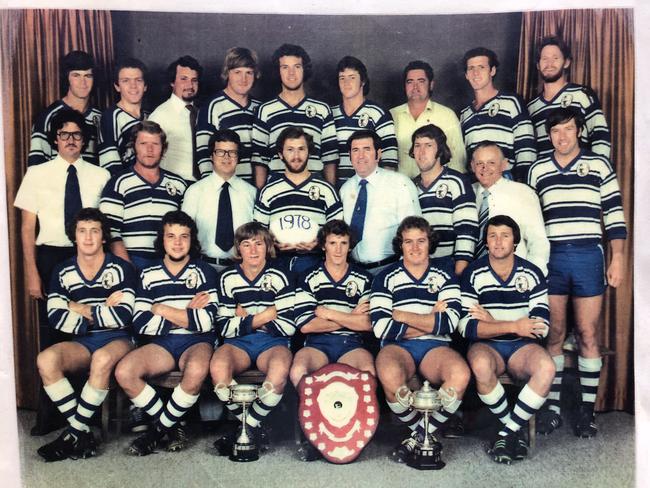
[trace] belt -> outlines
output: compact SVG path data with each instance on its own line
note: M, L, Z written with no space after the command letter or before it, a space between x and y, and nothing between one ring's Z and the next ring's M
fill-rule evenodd
M234 259L226 258L222 259L218 258L212 258L207 256L203 256L202 258L205 262L216 265L221 266L229 266L235 263Z
M394 255L379 261L371 262L363 263L365 262L357 262L358 265L367 270L372 269L389 264L393 263L398 261L398 256Z

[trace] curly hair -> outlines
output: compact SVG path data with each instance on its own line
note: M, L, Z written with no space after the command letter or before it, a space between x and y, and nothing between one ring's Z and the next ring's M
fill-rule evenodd
M319 230L317 236L318 247L323 250L328 236L333 234L339 236L349 236L349 249L352 250L357 243L356 237L350 227L344 220L334 219L324 224Z
M434 252L439 241L438 234L428 222L425 218L418 216L408 216L401 222L392 241L393 252L398 256L402 256L403 234L406 230L416 229L421 230L427 234L429 249L428 251L430 255Z
M77 224L81 221L99 222L101 225L103 245L103 249L105 253L110 251L110 246L111 234L109 221L105 215L98 208L85 207L79 211L65 229L67 237L76 247L76 232Z
M165 225L179 225L184 226L190 229L191 241L189 254L192 259L200 258L201 254L201 246L198 237L198 232L196 224L190 216L181 210L168 211L163 217L154 242L154 249L160 257L165 257L164 240Z

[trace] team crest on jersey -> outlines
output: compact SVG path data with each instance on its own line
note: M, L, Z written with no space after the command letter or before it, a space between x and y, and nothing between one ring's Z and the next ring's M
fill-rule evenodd
M198 285L198 276L197 272L193 270L188 275L185 280L185 284L188 289L193 289L197 287Z
M316 201L320 199L321 194L320 193L320 189L315 185L313 185L309 188L308 192L309 198L314 201Z
M580 162L576 170L578 176L583 177L588 175L590 171L590 167L588 163L586 162Z
M358 123L359 127L365 127L368 125L369 121L369 115L366 113L364 113L360 115L358 119Z
M441 289L442 285L441 280L442 278L439 276L431 276L427 282L427 291L430 293L436 293Z
M312 118L316 115L316 107L310 104L310 105L307 106L305 110L305 113L307 117Z
M499 113L500 107L499 103L495 102L490 106L488 110L488 114L490 117L494 117Z
M345 293L347 297L352 297L356 295L359 289L357 283L353 281L349 281L351 282L348 282L345 289Z
M170 196L174 196L178 193L178 189L174 185L172 182L168 181L165 183L165 187L167 192Z
M561 99L560 104L562 108L566 108L570 106L572 104L573 100L573 96L570 94L565 94Z
M260 286L263 291L268 292L272 290L273 289L272 282L272 277L268 274L263 276L262 281Z
M529 290L530 286L528 280L526 276L521 275L515 278L515 287L518 292L523 293Z
M436 198L441 199L445 198L447 195L449 191L448 185L443 183L436 188Z
M117 281L116 276L115 276L113 271L109 270L108 270L102 275L101 279L101 283L103 287L103 288L108 289L112 288L116 282Z
M100 125L100 115L94 115L92 119L92 122L95 127L99 127Z

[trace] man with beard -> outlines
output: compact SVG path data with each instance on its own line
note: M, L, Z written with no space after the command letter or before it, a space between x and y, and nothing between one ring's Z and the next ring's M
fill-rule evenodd
M115 70L114 87L121 97L118 102L103 112L99 138L99 160L100 166L106 168L113 174L129 169L133 166L135 159L133 148L129 146L130 129L139 122L147 118L148 112L142 110L142 101L147 88L146 76L148 70L142 61L132 58L128 58L119 62Z
M306 96L304 84L310 78L312 71L311 58L301 46L284 44L273 53L273 67L281 82L282 90L277 97L263 104L259 107L253 127L253 161L256 186L261 189L266 183L269 174L283 172L283 162L280 156L281 152L276 143L281 131L290 126L299 126L313 139L313 150L309 153L308 168L311 172L321 172L325 180L333 186L336 181L336 167L338 163L337 137L334 121L329 106L325 103Z
M254 211L254 220L259 222L269 229L275 238L279 259L297 274L316 264L320 259L317 240L317 233L321 226L332 219L342 219L343 212L341 203L335 190L330 184L315 176L308 170L308 161L314 147L312 137L300 127L288 127L281 132L277 140L278 156L285 164L285 172L274 177L261 190Z
M161 167L178 175L190 182L200 179L196 149L195 133L198 110L194 103L199 87L199 81L203 69L196 59L187 55L181 57L169 65L167 69L167 76L172 89L171 97L155 109L152 113L149 120L156 122L161 126L167 135L169 147L161 162Z
M252 128L255 115L260 102L249 96L255 82L260 76L257 54L249 49L241 47L233 47L227 51L221 74L222 81L226 83L226 87L220 91L200 109L197 123L196 138L197 156L202 176L208 175L212 172L213 160L208 144L213 134L218 130L230 129L236 132L240 140L239 154L236 169L236 175L249 183L253 183L253 175L251 163L251 150Z
M611 150L609 129L596 94L591 88L568 81L568 72L571 62L571 54L568 46L559 37L548 37L543 39L536 53L536 59L537 67L544 83L542 92L535 98L528 103L528 110L535 128L539 158L546 156L553 152L554 147L544 126L548 115L553 109L571 107L577 109L585 120L585 127L581 134L581 142L594 153L604 156L609 159Z

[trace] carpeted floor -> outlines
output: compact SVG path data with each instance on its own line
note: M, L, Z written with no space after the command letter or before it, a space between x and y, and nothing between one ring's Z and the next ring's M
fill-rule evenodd
M85 460L44 463L35 452L39 446L55 438L58 431L42 437L31 437L28 432L35 419L34 412L18 411L23 485L30 488L139 487L258 487L262 488L283 487L431 487L553 487L624 488L634 486L634 416L619 412L598 415L599 435L593 439L579 439L574 437L566 423L559 431L548 437L539 436L533 457L509 466L496 464L484 453L484 446L489 438L489 428L475 429L462 439L448 440L443 438L445 468L440 471L418 471L392 461L389 455L392 448L405 434L403 428L383 420L375 437L356 462L348 465L333 465L323 461L304 463L296 459L296 446L292 439L293 430L275 422L271 433L272 449L255 463L239 464L213 455L211 446L221 427L210 427L205 424L189 424L193 444L185 451L174 453L161 452L142 458L127 456L126 450L134 435L113 436L101 446L97 457Z

